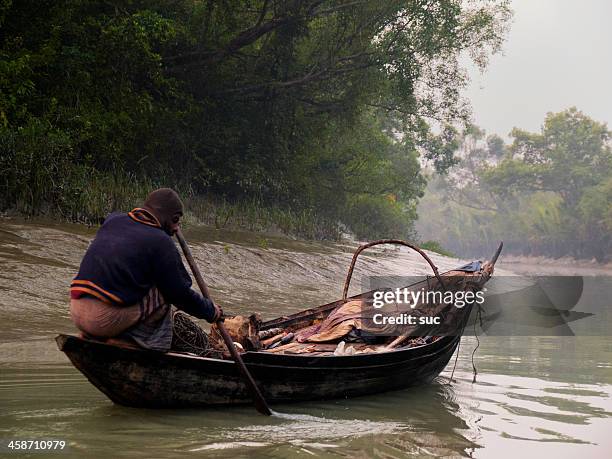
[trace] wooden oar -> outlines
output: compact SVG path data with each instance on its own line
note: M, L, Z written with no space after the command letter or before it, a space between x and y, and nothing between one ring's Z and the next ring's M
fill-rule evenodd
M272 413L250 373L244 363L225 327L222 320L215 323L226 345L243 377L245 383L251 394L256 408L259 413L270 416ZM180 229L178 229L176 236L179 242L198 285L203 295L212 301L208 288L197 266L189 248L184 238Z

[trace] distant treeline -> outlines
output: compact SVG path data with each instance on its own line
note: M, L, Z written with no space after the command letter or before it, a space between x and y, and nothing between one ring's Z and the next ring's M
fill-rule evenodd
M440 241L443 246L463 256L491 255L499 240L504 240L507 253L556 257L568 256L612 262L612 154L610 146L611 133L605 124L593 120L573 107L562 112L548 114L539 133L530 133L516 128L511 132L512 142L509 146L497 135L486 136L484 131L472 126L463 133L459 155L461 162L452 168L447 177L438 176L429 183L428 191L420 206L421 220L418 225L420 231Z
M480 67L501 44L511 16L506 1L392 1L256 0L226 1L180 0L0 0L0 210L11 210L28 215L47 214L78 221L96 221L112 209L138 202L153 185L173 186L188 196L211 196L229 203L246 202L316 217L348 228L361 237L411 235L418 201L426 184L417 157L424 154L440 172L452 165L457 133L449 127L432 134L427 121L436 120L442 125L468 119L466 105L459 95L467 80L458 58L469 54Z

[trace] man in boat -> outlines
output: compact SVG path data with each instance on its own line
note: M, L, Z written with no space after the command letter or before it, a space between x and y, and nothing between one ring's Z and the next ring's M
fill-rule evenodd
M84 335L100 339L113 338L134 341L144 348L165 351L170 349L172 341L172 305L196 317L215 322L223 316L221 308L192 289L192 284L172 237L177 232L183 212L183 204L176 192L168 188L161 188L150 193L143 205L126 214L117 212L109 214L87 251L81 263L78 273L71 284L70 293L71 300L70 309L72 320Z

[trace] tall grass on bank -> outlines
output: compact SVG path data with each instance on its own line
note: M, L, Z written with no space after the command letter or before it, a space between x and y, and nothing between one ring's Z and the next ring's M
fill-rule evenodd
M317 240L326 239L338 240L341 235L339 223L321 217L311 210L307 209L298 211L277 206L268 205L256 200L244 200L233 202L214 196L193 196L186 195L185 202L187 212L186 217L187 222L195 221L197 223L213 226L218 229L229 228L238 228L256 232L265 232L280 233L307 239L313 239Z
M53 127L46 121L32 118L27 125L17 130L12 130L0 127L0 211L31 217L43 216L87 224L99 224L111 211L127 211L141 204L149 192L161 186L168 186L168 180L158 181L128 173L122 170L101 171L93 166L93 160L79 157L73 146L73 141L67 133ZM186 220L220 228L232 228L281 233L311 239L338 239L340 235L338 223L320 217L312 210L294 210L266 204L256 200L245 200L233 202L214 196L197 196L188 185L171 184L185 200L187 211Z
M4 208L7 212L29 217L44 216L66 221L94 225L100 224L108 214L114 211L128 211L140 205L149 192L163 185L154 183L148 179L141 179L128 175L105 175L92 170L90 174L82 174L79 185L73 184L68 195L55 194L57 198L52 201L40 201L41 205L34 205L39 201L31 193L26 193L9 208ZM285 235L314 240L339 240L341 235L340 225L330 220L321 218L310 210L297 211L269 206L256 201L239 201L233 203L219 197L190 195L175 187L185 202L186 212L184 219L185 223L212 226L218 229L236 229Z
M0 129L0 211L8 211L26 216L47 216L69 221L91 224L98 223L112 210L129 208L134 202L139 202L153 186L150 180L138 178L123 171L99 171L74 152L72 140L66 132L54 128L42 120L32 119L27 125L17 130Z

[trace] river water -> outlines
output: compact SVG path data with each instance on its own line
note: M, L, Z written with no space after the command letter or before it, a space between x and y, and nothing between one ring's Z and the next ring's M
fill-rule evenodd
M479 372L474 384L471 355L477 341L473 336L463 337L453 381L449 383L453 361L434 383L425 387L352 399L273 406L278 414L270 418L258 415L251 407L183 410L147 410L126 408L114 405L82 376L56 348L53 338L59 333L74 333L68 314L67 288L95 231L81 226L0 220L0 437L4 445L10 440L66 440L66 449L53 455L68 457L358 457L455 456L464 457L530 457L536 455L562 457L610 457L612 446L612 343L610 336L546 337L512 337L482 336L474 360ZM242 232L217 231L205 228L187 228L185 233L214 298L232 313L259 312L265 320L340 298L344 277L356 244L330 244L294 241ZM358 263L352 293L357 293L360 277L368 275L428 275L427 265L415 254L386 247L366 253ZM464 261L431 255L441 270L449 269ZM529 266L527 271L565 272L567 267ZM524 264L503 264L503 254L496 276L508 269L519 272ZM612 274L584 267L584 274Z

